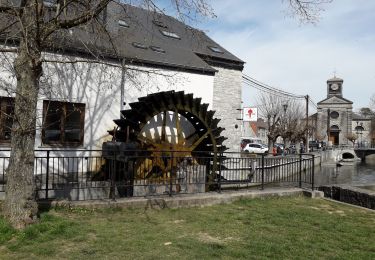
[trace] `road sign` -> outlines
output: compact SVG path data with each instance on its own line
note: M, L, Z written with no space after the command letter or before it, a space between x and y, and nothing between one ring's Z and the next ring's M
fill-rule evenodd
M257 117L258 111L257 113L257 108L253 107L252 108L248 107L244 107L246 108L243 108L243 121L257 121Z

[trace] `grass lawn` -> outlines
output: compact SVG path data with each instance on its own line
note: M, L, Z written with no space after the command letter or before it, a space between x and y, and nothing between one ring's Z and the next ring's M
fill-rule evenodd
M218 258L231 259L308 259L375 259L375 213L318 199L298 198L280 198L241 200L231 204L211 206L202 208L168 209L159 210L147 209L99 209L95 210L62 208L51 210L42 214L40 223L34 225L21 232L12 229L0 217L0 259L133 259L137 258L152 259L214 259Z

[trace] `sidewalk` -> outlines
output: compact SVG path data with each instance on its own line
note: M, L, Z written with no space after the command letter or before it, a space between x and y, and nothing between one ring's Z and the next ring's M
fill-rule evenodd
M116 199L115 201L111 200L74 201L62 201L40 202L41 207L59 206L89 208L106 208L110 207L131 208L153 208L157 209L168 208L191 207L197 207L214 205L216 204L229 203L242 198L258 198L275 197L296 196L321 197L321 192L306 190L298 188L270 188L263 190L256 190L224 191L221 193L215 192L211 192L196 194L190 194L174 196L170 197L166 196L134 198L124 198Z

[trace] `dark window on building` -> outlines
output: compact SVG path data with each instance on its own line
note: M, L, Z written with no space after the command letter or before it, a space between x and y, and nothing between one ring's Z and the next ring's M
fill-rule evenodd
M169 27L162 22L163 21L157 20L153 20L153 22L156 26L164 28L168 28Z
M225 52L220 48L215 46L208 46L208 48L212 51L216 53L221 53L221 54Z
M336 125L332 125L330 128L331 131L339 131L339 127Z
M339 113L336 111L332 111L330 114L331 118L335 119L339 117Z
M118 24L121 28L122 27L128 28L129 26L129 24L124 20L120 19L119 21L118 19Z
M173 32L162 30L159 31L165 36L171 38L177 39L181 39L181 37L175 33Z
M156 52L161 53L165 53L165 50L160 47L155 46L151 46L150 49Z
M148 47L145 45L141 43L133 42L132 45L137 48L143 49L147 49Z
M0 143L10 143L11 139L11 130L13 122L14 104L14 98L10 97L0 97Z
M43 117L44 121L43 123L42 138L43 144L55 145L72 146L83 145L84 130L85 104L79 103L75 103L52 101L45 100L43 103Z
M363 132L364 130L363 126L356 126L355 129L355 131L359 132Z

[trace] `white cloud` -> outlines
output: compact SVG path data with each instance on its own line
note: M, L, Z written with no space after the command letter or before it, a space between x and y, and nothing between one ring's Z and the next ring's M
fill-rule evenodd
M335 69L338 76L344 79L344 97L353 101L356 108L368 105L370 96L375 92L375 19L375 1L364 1L336 0L330 5L326 6L326 12L322 13L322 19L316 26L308 25L300 25L297 20L286 18L282 10L286 10L281 1L224 1L220 0L212 3L218 15L218 20L209 24L210 36L228 50L246 62L244 73L248 74L261 81L297 94L310 94L316 102L326 98L326 80L332 76ZM250 97L252 93L245 93L244 98ZM255 102L244 100L245 104Z

